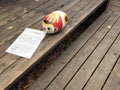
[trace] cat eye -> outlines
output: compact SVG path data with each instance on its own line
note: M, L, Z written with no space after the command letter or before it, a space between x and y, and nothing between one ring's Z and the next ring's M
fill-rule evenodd
M47 29L50 30L49 26Z
M51 23L47 20L44 20L44 23L49 24Z

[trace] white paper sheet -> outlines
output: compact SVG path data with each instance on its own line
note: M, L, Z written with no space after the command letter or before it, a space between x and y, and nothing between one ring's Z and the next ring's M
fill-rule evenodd
M37 30L29 28L26 28L22 33L12 44L6 51L6 52L16 55L23 57L28 58L30 59L41 42L44 38L46 34L46 32L44 31Z

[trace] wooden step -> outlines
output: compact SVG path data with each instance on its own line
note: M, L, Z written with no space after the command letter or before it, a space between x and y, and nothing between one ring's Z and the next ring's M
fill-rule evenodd
M110 11L106 11L84 32L79 37L60 57L53 63L51 67L44 72L34 83L29 89L30 90L83 90L81 89L90 90L100 90L101 88L104 90L119 90L120 86L119 85L120 78L119 77L119 69L117 68L120 68L119 64L120 58L120 44L119 46L120 40L120 29L119 31L120 25L120 14L114 13Z
M5 24L3 27L0 27L1 28L0 33L0 72L0 90L7 89L15 83L25 74L34 66L46 55L58 45L61 41L65 39L65 37L69 35L72 32L93 14L95 14L95 11L104 9L103 12L106 8L107 4L109 0L76 0L72 1L66 0L48 0L47 4L42 2L43 1L45 0L41 0L41 2L39 1L38 3L44 3L33 10L32 10L27 14L21 14L19 19L19 17L13 21L10 22ZM44 16L54 10L59 10L57 9L62 10L67 13L70 19L69 23L68 24L64 30L58 34L54 35L47 35L31 59L27 59L13 55L6 53L5 52L5 51L18 36L23 30L27 27L38 29L41 28L41 24L40 22ZM13 28L9 30L5 28L12 26L13 26Z

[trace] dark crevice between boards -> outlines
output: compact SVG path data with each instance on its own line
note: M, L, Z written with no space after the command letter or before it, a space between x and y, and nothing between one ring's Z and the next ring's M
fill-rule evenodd
M81 24L72 32L63 39L65 40L63 40L57 45L48 52L48 54L47 54L39 60L37 61L40 61L35 64L33 65L35 66L30 67L29 70L28 70L16 80L8 87L7 88L7 89L12 90L27 90L28 86L29 88L37 78L41 76L40 75L46 71L46 68L47 70L63 52L78 38L92 23L105 11L108 0L105 0L107 1L94 12ZM63 63L64 65L64 62Z
M4 6L5 7L7 5L15 5L16 4L20 5L21 4L21 0L0 0L0 6ZM23 1L24 0L22 0L22 1Z

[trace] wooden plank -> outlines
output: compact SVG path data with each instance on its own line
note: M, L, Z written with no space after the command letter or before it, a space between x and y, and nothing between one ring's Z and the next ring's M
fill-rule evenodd
M7 67L6 66L10 65L12 61L10 59L8 63L7 61L6 63L3 67L2 65L3 68L0 69L3 70ZM10 57L8 54L8 58ZM15 58L17 57L12 57ZM14 58L13 61L14 63ZM5 62L5 60L3 61ZM7 60L8 60L9 59L7 59Z
M89 27L89 29L87 30L82 34L80 36L65 52L55 61L49 69L40 76L38 80L34 82L33 86L32 86L28 89L33 90L38 90L36 89L41 90L42 90L47 87L52 80L54 80L54 79L61 71L66 65L66 64L70 62L70 61L78 51L79 49L83 47L88 40L94 35L94 32L95 34L97 29L98 31L98 27L99 29L101 25L104 24L104 23L109 17L111 13L112 12L106 11L107 12L103 13L103 15L94 22L96 23L93 23L93 25ZM93 27L94 25L94 29L91 29ZM61 63L64 62L64 64Z
M2 56L7 53L4 52L11 43L12 42L14 41L14 39L17 39L15 38L13 39L12 38L12 41L10 41L6 43L0 47L1 51L1 56ZM3 56L1 59L4 60L4 64L6 61L5 67L4 65L4 69L2 68L1 70L3 70L10 65L14 62L14 58L12 62L12 60L8 60L11 62L8 62L6 58L5 61ZM4 56L7 58L7 55ZM12 54L11 57L14 57ZM9 54L8 57L9 59ZM18 59L20 58L19 56ZM75 0L77 1L79 0ZM66 8L65 6L64 8ZM72 3L73 3L73 2L72 1ZM39 26L39 25L38 24L38 26ZM16 56L15 55L15 57L16 57ZM16 60L17 60L17 59L16 58ZM2 66L2 63L1 64ZM1 72L2 72L3 71L1 71Z
M101 0L100 0L96 2L95 1L91 2L93 4L91 5L92 4L87 5L86 10L86 15L87 13L91 8L92 10L93 11L97 9L101 4L102 6L102 3L105 3L103 2L108 0L103 0L101 3ZM82 17L78 17L82 14L82 12L80 12L76 14L75 17L71 17L74 19L72 20L76 19L77 22L78 18L77 20L76 17L77 17L81 18ZM95 6L97 8L92 7ZM90 12L92 13L94 12ZM89 8L88 9L88 7L89 7Z
M0 4L1 9L0 10L0 14L7 12L8 10L16 6L10 3L7 3L7 5L2 5Z
M112 5L109 6L110 10L117 12L120 12L120 8Z
M43 6L45 2L46 3L49 3L48 7L50 4L51 6L51 2L49 2L51 1L47 2L47 0L42 0L44 1L40 0L42 1L38 2L38 6L37 3L33 2L35 3L31 3L30 7L34 8L31 10L33 11L29 11L29 7L28 9L29 6L27 7L28 11L29 12L25 14L24 12L24 8L21 9L17 11L8 17L10 17L10 18L14 20L12 22L11 20L9 24L9 22L5 20L5 22L1 21L2 23L1 22L2 26L2 30L0 32L1 36L2 35L7 33L12 30L8 30L6 29L12 26L14 29L27 20L34 15L35 15L35 8ZM7 16L6 18L9 20L9 19ZM43 8L46 9L46 7ZM15 17L15 21L14 19ZM4 18L3 19L4 21Z
M11 9L4 13L0 14L0 19L1 19L17 11L23 8L22 6L18 4L19 5L13 5L16 7L11 8ZM27 4L32 3L29 1L24 1L22 2L24 6L24 4ZM11 4L13 4L12 1Z
M4 43L5 42L7 41L5 40L10 40L12 38L16 35L21 33L26 27L31 27L33 23L34 25L34 23L39 21L47 14L43 13L48 9L44 10L44 12L42 12L43 8L50 8L50 11L48 12L50 12L57 9L66 2L67 4L68 2L68 0L64 0L66 1L60 1L54 5L53 4L53 2L48 3L50 4L47 3L43 6L38 7L40 8L36 8L40 10L40 13L34 14L36 13L32 12L31 11L30 16L28 15L24 15L26 16L22 19L28 18L29 16L29 19L28 19L24 22L20 24L16 27L15 27L4 34L0 37L0 42L1 40L0 45ZM16 22L18 21L14 22L14 24L18 23ZM52 4L53 6L51 6ZM40 26L39 28L41 28ZM12 25L13 27L13 24Z
M104 90L120 90L120 57L115 67L111 73L111 74L106 83L103 89Z
M13 80L11 78L15 77L14 78L22 74L23 74L24 70L26 71L28 68L29 67L38 61L39 57L39 55L43 55L43 53L42 54L35 52L38 54L34 54L37 56L35 56L30 60L29 61L26 59L22 58L20 59L15 63L9 67L10 68L5 71L4 70L3 74L0 76L3 77L1 76L6 77L4 73L6 73L7 76L10 71L10 75L12 71L13 72L15 70L19 71L18 70L18 69L22 69L18 72L17 71L14 75L16 76L11 75L9 76L13 76L8 78L11 79L10 81L8 79L7 83L4 84L6 84L10 82L12 81L12 82L15 80L11 81ZM70 29L65 31L64 29L64 32L62 32L58 35L53 36L53 37L52 36L46 40L49 40L46 42L51 42L52 43L51 45L52 45L52 48L54 43L55 44L56 46L58 42L54 41L55 42L53 43L52 44L53 40L52 42L51 39L52 38L54 37L57 36L61 37L57 39L60 39L56 41L58 41L62 40L62 37L63 39L66 35L67 34L72 31L68 31L70 30L74 27L71 27L69 25L66 27L70 27L68 28L65 29ZM51 48L51 47L47 47L47 48L44 52L47 53L49 48L50 50ZM81 22L85 17L86 19L87 14L82 18L81 17ZM88 13L87 11L88 14L88 16L91 11L92 13L91 9ZM103 1L101 0L99 3L101 4ZM45 42L41 45L44 45L45 47ZM21 65L25 66L26 67L21 67ZM39 47L38 51L39 53L39 49L40 50L43 48L40 49ZM84 12L84 9L81 11ZM93 7L92 10L94 10ZM96 4L95 7L96 9ZM2 86L4 86L3 84Z
M5 65L1 67L1 69L0 72L2 73L2 72L5 68L7 68L9 65L11 65L12 63L16 61L13 59L13 61L12 60L9 60L9 62L6 62L7 59L4 58L7 58L8 57L9 58L10 57L9 54L4 56L4 57L1 58L1 62L3 60L3 62L0 64L3 65L3 63L5 63ZM7 49L7 47L11 44L10 42L12 42L12 41L9 41L8 43L6 43L0 47L1 53L0 53L1 56L3 56L3 54L6 54L4 51L5 51L5 49ZM74 2L74 3L72 2L71 3L73 3L73 6L76 2ZM13 57L14 58L14 56L12 54L11 57ZM14 40L15 38L13 39ZM65 7L66 8L66 7ZM69 8L68 8L69 9ZM15 57L16 58L16 57ZM19 57L18 57L19 58ZM4 59L5 59L5 60ZM17 59L16 60L17 60Z
M119 32L119 36L112 47L111 48L109 52L108 52L103 60L100 64L97 69L88 82L84 89L85 90L100 90L102 87L107 77L112 69L118 58L120 54L120 50L119 46L120 40L120 34ZM93 86L94 84L94 88ZM120 26L120 23L119 24Z
M3 27L4 26L6 25L8 27L6 24L10 25L8 23L11 23L13 21L17 20L18 18L20 18L20 17L25 17L23 16L24 14L29 14L31 11L35 10L35 8L39 7L39 6L41 6L42 4L44 4L44 3L49 3L48 0L41 0L36 2L36 1L33 1L34 0L30 1L31 3L28 4L25 7L11 14L12 14L4 18L3 18L0 20L0 26L2 26L3 28L5 28ZM24 9L27 9L28 13L26 13L24 12ZM19 23L23 23L20 20ZM33 2L32 1L33 1ZM18 24L18 23L17 23ZM14 27L14 26L13 26ZM5 29L6 29L6 28Z
M120 1L118 0L111 0L110 3L112 5L120 8Z
M16 1L14 5L11 1L11 7L13 4L13 7L12 8L8 8L8 11L4 12L5 13L0 14L0 26L4 25L4 24L8 22L6 21L5 23L4 19L5 20L13 14L15 13L16 15L16 12L21 11L25 12L24 11L24 8L29 5L33 3L33 0L31 1L32 0L28 0L28 1L17 2ZM19 14L21 14L20 12ZM21 6L21 4L22 4L22 5ZM15 16L14 15L14 17L15 17ZM3 21L4 21L4 22L3 23Z
M0 57L6 54L4 51L8 48L6 47L9 47L12 42L17 38L15 37L13 38L10 40L9 40L0 46L0 51L1 49L0 56ZM64 4L65 7L61 7L60 9L65 11L65 12L77 2L75 1L73 2L72 2ZM33 24L31 28L34 28L39 29L41 27L41 23L38 22L34 24L34 26ZM79 0L77 0L77 1L78 1ZM67 5L68 4L70 5ZM45 7L44 6L44 8L45 8Z
M66 5L67 7L64 8L64 7L60 9L62 10L66 9L66 12L69 7L70 9L70 6ZM39 28L40 24L39 23L35 25L36 26L32 28ZM75 0L72 4L76 3ZM3 52L5 49L6 48L3 48ZM10 42L14 41L12 40L13 41L8 41ZM68 16L71 17L71 15ZM82 5L81 6L82 8ZM75 8L75 7L74 6L74 8ZM78 10L79 10L79 9L78 8ZM76 9L76 11L77 11L77 10ZM4 46L5 46L5 45L4 44Z
M5 3L4 1L4 3L0 3L1 8L0 11L0 16L1 14L13 9L15 7L19 5L23 2L26 2L23 0L19 0L18 2L17 0L16 4L12 4L16 2L13 2L11 1Z
M86 83L87 81L90 77L97 66L103 57L106 53L109 48L110 48L113 43L113 42L116 38L119 32L119 30L114 28L116 28L116 27L115 25L111 31L110 29L110 31L104 39L103 37L103 41L101 38L101 41L90 56L88 57L85 63L82 67L79 68L78 72L76 72L76 74L70 83L66 88L66 90L73 89L73 90L76 89L76 90L78 89L82 89ZM110 24L110 23L109 21L108 24L105 25L104 28L101 28L105 31L106 30L105 27L106 29L109 24L111 27L112 23L111 25ZM99 32L97 36L102 36L100 35L104 33L102 33L100 34ZM112 20L113 17L116 17L114 15L112 16L110 21ZM88 90L92 90L94 89L90 89ZM76 57L75 61L77 59ZM96 90L98 90L97 88Z
M9 40L10 38L8 39L8 42L5 42L4 44L0 45L0 49L1 51L0 51L0 57L3 56L4 54L6 54L4 51L7 49L8 46L10 46L11 43L16 39L17 36L20 34L14 35L14 37L11 40ZM45 10L45 8L47 8L47 6L46 5L48 5L47 2L45 6L43 6ZM11 30L6 30L6 31L11 31ZM2 32L2 29L0 33ZM39 9L38 7L37 9ZM38 21L39 19L37 19ZM35 26L34 24L33 26ZM25 16L24 16L25 19ZM21 27L24 28L24 27ZM2 37L2 34L1 37ZM49 4L49 5L51 5ZM27 17L27 15L26 16ZM17 21L18 22L18 21ZM39 25L40 26L40 25ZM14 28L14 27L13 27Z
M1 38L1 44L2 43L6 41L5 40L6 36ZM10 35L11 37L8 37L11 38L12 36L12 35L11 33ZM6 39L8 40L10 39ZM27 26L27 25L26 24L26 26ZM23 27L23 26L22 25L22 27ZM19 29L19 31L20 31L20 30ZM13 33L13 32L12 31L12 33ZM7 36L8 36L8 35L7 34ZM4 38L4 41L3 39ZM3 40L3 42L2 41Z
M19 58L19 57L18 56L18 58ZM17 59L16 58L16 60L17 60ZM9 60L8 59L8 61L9 61Z
M8 82L7 80L7 84L5 80L5 82L6 83L2 83L2 86L4 86L4 84L6 85L5 86L11 82L15 81L12 79L10 79L11 78L15 77L14 78L14 79L20 75L24 73L23 72L27 70L29 66L30 67L32 65L33 65L38 61L39 57L43 56L43 53L47 53L48 51L48 50L52 49L51 46L53 46L57 45L58 42L52 40L51 42L51 38L54 39L52 38L56 36L57 37L57 41L63 40L61 39L64 38L66 35L67 34L72 31L68 31L70 30L74 27L71 25L72 24L74 23L72 23L69 25L65 28L69 30L65 30L58 35L52 36L51 37L47 39L47 44L50 43L50 45L48 48L46 45L46 47L45 46L45 42L43 42L42 46L37 51L35 55L34 53L34 57L28 61L27 59L22 58L20 59L15 63L9 67L10 68L3 72L3 74L1 75L1 79L2 77L6 77L6 75L8 75L10 71L12 72L17 70L20 69L22 69L18 72L14 73L14 75L11 75L10 74L9 81L8 79L7 78ZM80 20L81 21L85 18L86 18L87 15L89 15L90 11L91 13L93 9L94 11L93 7L92 9L88 10L87 14L85 16L83 13L82 16ZM101 0L97 3L100 3L95 5L95 7L93 6L95 8L99 6L99 4L100 4L105 1L103 0ZM44 49L42 53L41 53L38 51L43 49L43 47L45 47L46 49L45 50ZM81 12L85 13L87 12L84 12L84 8L82 11L81 9ZM22 65L24 66L26 67L22 67ZM27 66L26 64L27 62Z
M3 33L5 33L5 37L4 37L4 35L2 35L3 37L6 38L6 33L8 33L7 29L6 31L4 30ZM11 25L11 22L10 25L4 28L6 28L11 26L15 27L14 24ZM26 17L22 19L25 20L26 19ZM12 32L12 36L14 32ZM49 10L51 10L51 8ZM21 19L19 21L21 21ZM16 22L14 22L16 24ZM7 35L7 37L9 36ZM90 0L87 0L90 1ZM82 2L81 5L82 5ZM18 26L18 25L15 25ZM48 10L47 11L48 12ZM28 16L27 17L28 18ZM79 9L78 9L79 10ZM4 32L5 31L5 32ZM10 36L11 36L11 35ZM4 41L5 41L5 40Z
M3 71L4 73L5 68L6 69L12 64L17 60L15 59L19 59L18 58L17 56L13 57L11 57L11 54L7 54L9 55L5 55L3 59L2 57L0 60L0 75Z
M18 4L19 2L17 3L17 2L14 2L15 4L14 4L11 2L11 4L9 6L15 5L12 8L8 8L8 10L9 12L6 11L6 12L4 12L3 14L6 14L6 16L2 18L1 16L0 16L1 17L1 19L0 19L0 26L6 25L4 23L7 23L7 21L9 21L9 18L12 17L12 15L14 15L14 17L16 16L17 13L16 12L21 11L21 12L24 12L24 8L26 8L25 5L27 6L33 3L34 4L31 0L30 1L24 1L22 2L23 6L21 5L21 3L20 4ZM12 9L16 9L18 6L21 6L21 9L20 10L17 10L16 11L12 13L10 11L12 11ZM19 14L21 14L20 12ZM1 13L0 15L2 15ZM9 13L7 14L7 13ZM6 12L7 12L7 13Z
M1 52L2 54L0 55L5 54L4 50L6 49L7 47L6 48L4 46L9 46L11 41L8 43L8 45L5 44L3 47L1 47L1 50L2 50L2 48L3 48L3 51ZM11 62L7 62L4 60L4 64L5 62L9 64L5 64L6 66L3 67L5 68L6 66L9 66L11 64ZM9 58L9 55L8 55ZM13 62L14 62L14 59ZM3 52L3 53L2 52ZM19 58L19 57L18 58ZM10 60L11 61L11 60ZM2 69L3 69L3 68Z
M73 15L74 17L74 13L75 15L78 11L79 13L79 9L80 10L90 2L92 0L84 0L86 1L80 0L74 0L76 1L69 2L62 5L61 6L60 8L59 6L59 10L61 10L65 12L66 14L67 12L67 14L70 19ZM40 23L36 23L36 25L32 27L35 28L39 29L38 25L39 27L40 25ZM50 8L45 11L46 14L51 11L51 8ZM78 8L76 11L75 10L73 14L72 9L75 9ZM87 2L85 4L81 4L84 2ZM79 4L81 6L76 5ZM77 6L77 7L76 8L76 6ZM71 15L71 13L72 13L72 14Z
M10 40L1 45L0 46L0 58L1 58L6 55L6 54L5 50L15 41L16 37L15 37Z
M75 1L71 3L72 4L66 3L70 5L65 5L65 9L64 7L62 8L59 9L66 11L64 12L69 13L72 11L70 10L76 8L76 7L77 6L73 4L77 3ZM8 40L10 41L3 43L5 44L2 44L0 48L1 50L0 56L4 56L2 55L6 53L2 51L6 51L5 50L11 43L12 42L13 42L15 38L11 40ZM40 24L39 22L37 25L36 23L33 27L32 25L32 28L36 28L39 29L41 25ZM86 6L89 0L85 0L87 1L81 1L77 4L83 4L81 3L86 2L86 4ZM76 12L85 6L85 5L80 5L81 7L80 6L78 10L76 10ZM76 6L74 8L72 8L70 7L73 5ZM69 14L69 18L73 17L71 16L73 15ZM69 10L69 8L70 8L70 9ZM8 44L7 45L7 43L8 43ZM2 48L2 46L3 46L3 47ZM2 52L3 52L3 53L2 54Z
M58 90L65 89L65 88L66 86L70 81L73 76L74 78L74 76L81 67L86 61L87 58L88 60L88 58L93 52L98 45L101 41L106 35L109 31L108 27L107 29L106 26L111 25L113 25L118 18L118 15L114 15L116 16L112 16L103 24L105 25L102 25L92 38L86 43L84 47L82 47L75 57L71 60L71 61L64 69L55 79L50 85L47 89L47 90L51 90L55 89ZM77 77L76 78L74 82L76 83L74 85L76 86L71 86L67 88L66 89L69 90L77 90L81 89L83 77L85 75L87 76L89 74L86 74L81 73L82 76L83 74L82 79L82 80ZM78 82L81 82L79 86L78 84L79 84ZM77 82L78 78L80 80ZM94 30L94 25L93 28ZM86 79L85 77L84 79Z

